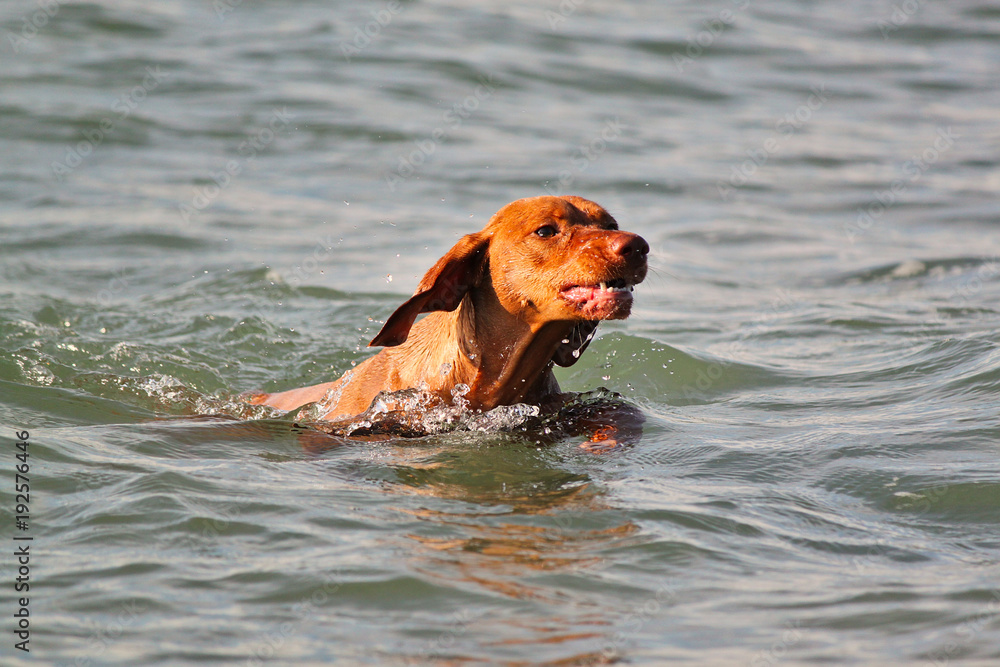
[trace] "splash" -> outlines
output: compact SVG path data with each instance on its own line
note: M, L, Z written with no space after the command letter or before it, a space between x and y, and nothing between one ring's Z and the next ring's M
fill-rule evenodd
M614 423L637 416L642 421L641 412L617 393L601 388L583 393L564 393L559 400L542 406L522 403L502 406L486 411L472 409L466 396L471 389L462 383L453 387L449 400L421 388L379 393L365 413L337 421L327 421L320 418L329 412L328 405L339 397L330 395L319 401L288 412L246 402L247 395L220 391L213 394L203 393L166 374L131 377L100 373L86 373L77 379L77 385L98 395L141 404L158 412L180 416L219 417L241 420L277 419L294 423L338 437L366 439L417 438L458 431L488 433L522 433L536 442L551 441L592 431L595 423Z
M312 421L311 426L328 433L346 437L385 435L400 437L420 437L459 430L499 432L528 428L538 421L541 411L540 407L524 404L501 406L489 411L471 410L465 396L470 390L468 386L460 384L452 389L452 400L448 401L423 389L409 389L378 394L367 411L352 418L335 422Z
M465 385L456 385L450 402L421 388L379 393L367 411L352 418L336 422L311 421L310 426L330 434L345 437L384 436L410 438L459 431L494 433L524 432L535 438L556 439L579 432L581 423L611 409L617 412L639 412L620 395L604 388L580 394L568 393L563 395L563 400L547 406L520 403L502 406L486 411L470 409L465 396L470 389Z

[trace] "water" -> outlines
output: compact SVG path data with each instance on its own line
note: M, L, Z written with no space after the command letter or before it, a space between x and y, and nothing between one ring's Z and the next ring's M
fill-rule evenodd
M72 665L287 664L995 664L1000 656L999 253L1000 10L989 2L527 3L132 2L107 0L40 5L16 0L0 9L0 216L0 415L5 475L0 490L4 534L31 535L30 656L14 649L13 541L3 547L3 663ZM573 438L510 430L457 430L425 438L346 443L322 438L235 398L243 390L288 388L333 379L369 354L365 342L458 235L478 229L503 203L547 192L581 194L600 203L652 245L651 269L628 322L605 324L577 366L557 371L564 389L617 391L647 416L642 440L610 455L587 454ZM15 429L30 431L30 531L13 530Z

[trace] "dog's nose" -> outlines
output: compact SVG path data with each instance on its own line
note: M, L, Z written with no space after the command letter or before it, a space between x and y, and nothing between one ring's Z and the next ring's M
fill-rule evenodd
M649 244L639 235L623 232L617 235L611 243L611 252L625 258L632 259L637 257L641 259L645 258L649 251Z

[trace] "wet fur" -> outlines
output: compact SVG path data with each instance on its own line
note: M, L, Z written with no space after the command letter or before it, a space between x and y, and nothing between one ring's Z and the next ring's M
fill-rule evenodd
M497 212L483 230L462 237L422 278L414 295L393 313L370 345L385 348L335 381L288 391L250 396L249 402L289 410L318 401L322 420L333 420L363 413L379 393L419 387L449 402L456 384L470 387L464 398L470 409L485 410L516 403L543 404L557 399L561 393L552 371L553 364L571 366L587 346L599 319L623 319L629 315L631 300L606 312L584 309L560 296L565 284L594 285L619 279L637 285L646 276L648 244L638 235L620 231L615 220L600 206L583 198L545 196L515 201ZM549 238L540 237L538 229L553 226L558 234ZM429 313L420 322L414 321L420 313Z

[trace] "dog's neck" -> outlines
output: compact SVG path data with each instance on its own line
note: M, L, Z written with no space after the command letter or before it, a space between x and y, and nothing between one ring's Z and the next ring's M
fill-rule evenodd
M559 390L551 371L553 354L572 331L575 323L569 321L547 322L532 325L529 313L511 313L500 301L491 285L470 292L459 307L455 322L455 338L461 363L472 380L469 384L470 391L466 398L475 409L491 409L496 406L521 402L535 402ZM532 310L531 304L523 304L522 310Z

